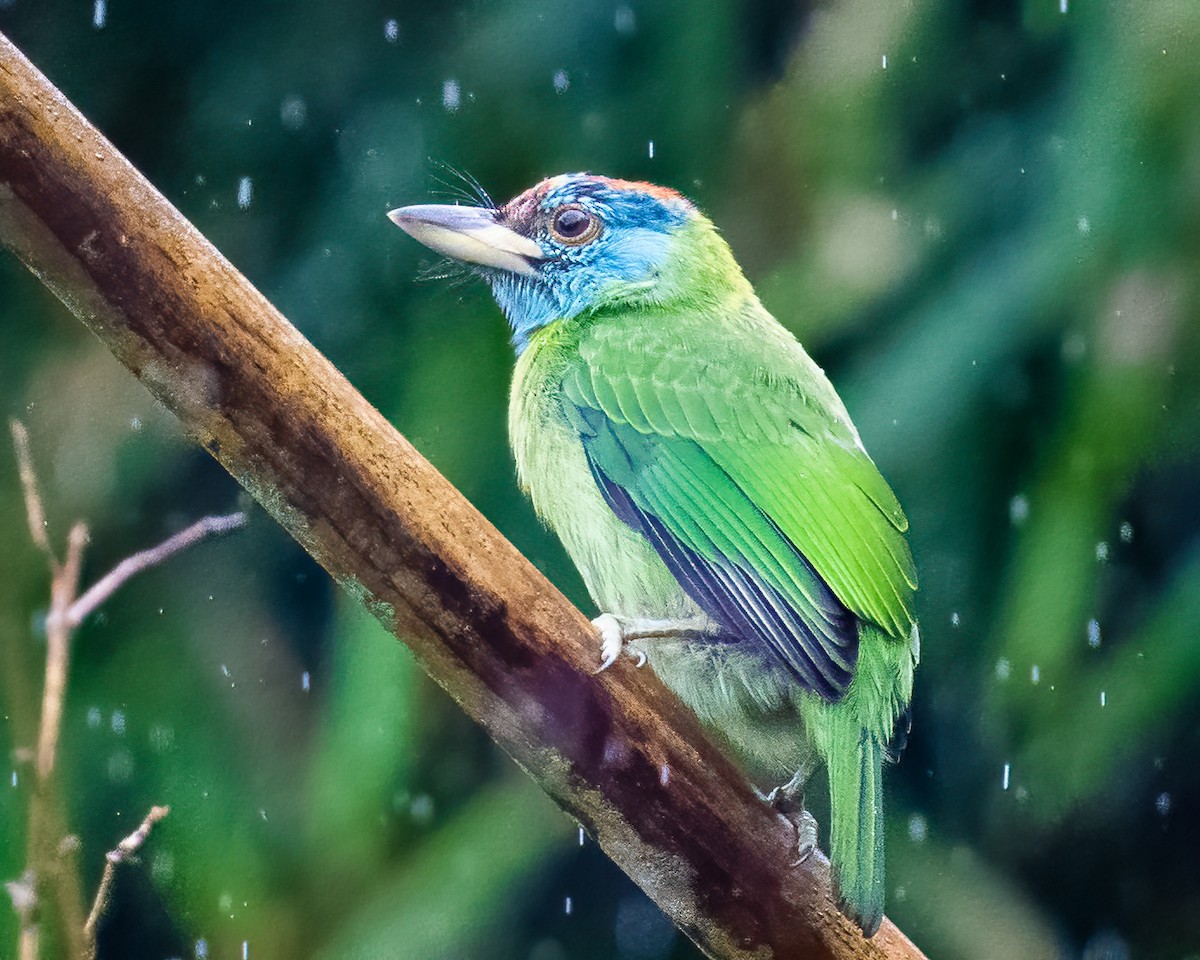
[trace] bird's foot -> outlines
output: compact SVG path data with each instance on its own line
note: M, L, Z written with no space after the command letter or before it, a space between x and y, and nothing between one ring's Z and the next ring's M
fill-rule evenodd
M797 859L790 865L794 867L799 866L807 860L817 848L818 840L818 825L814 816L805 809L801 808L798 813L787 817L796 831L796 841Z
M804 806L804 787L806 770L802 769L787 783L776 787L766 794L755 788L761 799L770 806L794 828L798 858L790 865L794 867L804 863L818 847L818 825L816 819Z
M601 636L601 664L596 673L602 672L612 666L627 648L627 640L630 636L626 625L633 621L610 614L603 614L591 621ZM646 663L646 656L644 652L632 649L628 651L637 661L636 666L641 667Z
M711 639L719 634L720 628L715 622L703 617L685 619L665 620L623 616L605 613L591 621L600 633L602 664L597 672L601 672L617 661L623 651L636 658L638 667L644 666L648 659L642 650L629 648L630 641L676 640L683 639L698 640Z

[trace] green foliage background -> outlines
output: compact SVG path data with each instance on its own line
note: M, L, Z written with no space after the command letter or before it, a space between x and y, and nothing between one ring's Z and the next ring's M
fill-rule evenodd
M687 192L718 221L767 304L833 375L874 456L908 508L922 581L923 652L911 745L890 779L889 914L933 957L1200 957L1200 696L1200 376L1200 6L1191 0L1088 3L1081 0L843 0L818 4L559 0L188 3L112 0L99 9L60 0L0 0L0 28L536 563L590 612L577 575L516 490L502 426L511 358L502 321L482 287L418 281L426 255L382 217L389 207L444 197L442 161L469 171L502 200L546 175L578 168L665 183ZM156 802L172 805L139 866L123 869L100 943L103 958L684 958L696 953L576 829L257 508L250 530L195 549L121 592L77 634L61 760L84 885L94 890L105 852ZM237 488L32 276L0 256L0 400L30 425L56 542L76 517L91 523L86 579L203 514L245 504ZM0 450L0 880L21 873L41 663L48 580L26 534L12 457ZM15 956L16 920L0 908L0 956Z

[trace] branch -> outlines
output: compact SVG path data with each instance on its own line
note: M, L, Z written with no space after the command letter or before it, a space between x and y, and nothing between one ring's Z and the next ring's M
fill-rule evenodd
M839 913L830 897L828 862L818 855L793 868L791 827L760 802L687 710L647 670L613 668L596 677L597 638L590 624L137 172L13 46L0 37L0 237L328 571L412 649L425 668L564 809L584 824L613 858L710 957L918 958L920 953L890 922L869 942Z
M29 446L28 434L24 424L15 419L11 419L10 424L25 504L27 521L31 538L37 548L46 555L53 567L56 562L48 539L45 516Z
M245 514L239 512L231 515L205 517L156 546L127 557L98 581L73 603L66 612L66 620L72 628L77 627L99 606L127 581L141 571L163 563L175 554L214 534L224 533L243 527L247 521Z
M92 960L96 952L96 934L99 921L107 907L117 864L133 859L146 840L154 826L171 812L169 806L153 806L139 827L119 843L117 847L107 853L105 866L95 899L83 928L84 960Z

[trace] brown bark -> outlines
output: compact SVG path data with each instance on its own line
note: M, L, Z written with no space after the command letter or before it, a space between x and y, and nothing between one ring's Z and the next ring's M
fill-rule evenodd
M145 180L9 42L0 36L0 237L308 551L413 651L431 675L554 798L708 955L715 957L916 958L920 953L890 922L869 942L838 912L830 898L827 863L818 855L793 868L791 828L757 799L689 713L646 671L623 663L596 677L599 642L589 623Z

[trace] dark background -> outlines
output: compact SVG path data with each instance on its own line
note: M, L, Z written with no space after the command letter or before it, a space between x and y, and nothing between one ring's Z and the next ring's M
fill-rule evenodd
M922 657L909 750L890 775L888 912L932 957L1200 957L1200 642L1200 334L1200 6L1191 0L975 2L563 2L335 3L0 0L0 27L494 523L591 614L577 575L517 491L503 427L511 359L504 324L482 285L419 281L429 256L383 218L391 206L447 199L461 167L502 201L548 174L581 169L668 184L692 196L722 228L769 308L796 332L838 385L873 455L907 507L921 576ZM137 866L123 867L101 937L102 958L686 958L696 951L418 670L404 650L350 603L260 509L246 531L194 549L120 592L77 635L60 762L84 888L94 890L107 851L157 802L172 805ZM202 515L246 504L238 488L35 279L0 255L0 402L29 425L56 543L76 517L92 526L85 580ZM21 874L32 770L22 749L33 743L48 579L25 530L14 460L0 447L0 880ZM16 918L0 908L0 956L15 956Z

